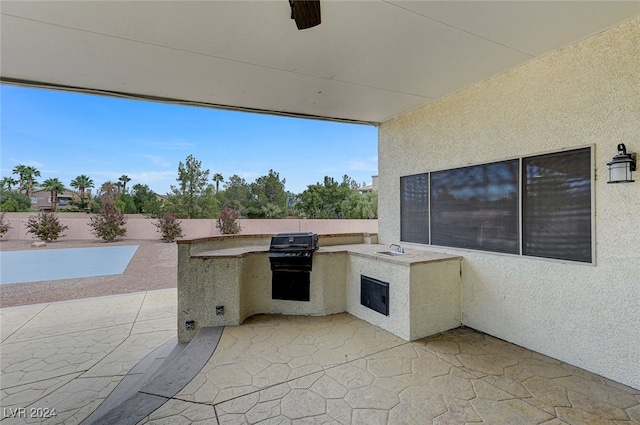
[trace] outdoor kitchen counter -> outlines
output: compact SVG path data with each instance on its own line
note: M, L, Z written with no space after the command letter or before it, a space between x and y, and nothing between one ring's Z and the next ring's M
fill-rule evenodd
M313 266L310 276L310 301L274 299L272 295L272 274L269 258L269 238L256 238L250 241L232 239L221 241L214 239L201 242L179 244L178 285L178 337L181 342L188 342L201 327L239 325L248 317L257 314L277 314L321 316L345 312L376 325L406 340L414 340L459 326L461 322L461 271L462 257L449 255L406 246L404 255L393 256L380 253L394 250L387 245L372 243L358 243L352 235L320 239L320 246L313 256ZM387 315L362 304L362 279L368 279L388 285L389 292L383 301L388 307Z
M354 244L352 245L341 245L322 247L316 253L330 252L332 253L345 252L348 254L401 265L413 266L418 264L436 262L454 260L460 260L461 257L423 250L408 248L404 248L405 254L394 256L380 253L387 251L394 251L386 245L378 244Z
M410 266L425 263L454 260L458 260L462 257L429 251L409 248L404 248L405 252L403 255L393 256L380 253L386 251L391 251L387 245L377 244L350 244L348 245L337 245L320 247L315 253L315 255L326 253L345 253L349 255L354 255L391 263ZM266 246L245 246L204 251L196 254L192 254L192 257L207 258L232 257L241 257L249 254L260 253L268 253L270 247Z
M247 246L245 247L241 247L227 248L204 251L196 254L192 254L191 257L207 258L230 257L240 257L244 256L248 254L259 253L263 253L267 254L269 250L269 246Z

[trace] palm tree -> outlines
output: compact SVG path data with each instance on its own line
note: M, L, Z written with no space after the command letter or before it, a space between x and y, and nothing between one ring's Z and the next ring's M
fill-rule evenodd
M57 178L49 178L43 182L42 189L50 191L51 195L52 211L56 212L58 200L58 194L64 192L64 186L62 182Z
M1 187L4 189L6 187L10 193L12 190L12 186L14 186L20 182L12 177L3 177L0 183L1 183Z
M22 164L18 164L13 168L12 173L18 175L19 177L19 183L18 190L19 192L23 189L24 185L25 168L28 166Z
M77 189L80 193L81 204L81 208L85 209L85 199L86 189L94 188L94 182L89 176L85 175L80 175L70 182L71 187Z
M220 173L215 173L212 177L212 178L216 185L216 193L218 193L219 189L219 184L224 181L223 175Z
M94 188L94 182L89 176L85 175L80 175L70 182L71 187L78 189L82 198L84 198L86 189L90 188Z
M118 179L122 184L122 193L126 193L126 186L127 182L131 181L131 180L127 175L123 175Z
M19 191L25 190L25 194L30 198L34 186L38 184L34 177L40 177L41 175L40 171L33 166L28 166L20 164L13 168L13 174L18 174L20 178L20 182Z

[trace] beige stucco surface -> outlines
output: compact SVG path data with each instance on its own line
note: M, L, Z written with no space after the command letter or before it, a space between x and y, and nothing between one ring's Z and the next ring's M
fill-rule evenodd
M201 327L239 325L248 317L258 314L274 314L324 316L346 311L407 340L414 340L460 326L461 322L460 306L461 284L460 276L461 258L454 256L430 253L422 250L409 250L401 257L391 257L378 253L389 248L385 245L363 243L364 235L349 234L320 237L321 248L313 254L313 269L310 275L310 301L277 300L272 298L272 279L268 254L269 240L258 235L252 238L245 237L214 238L178 243L178 304L177 327L180 341L186 342L192 339ZM360 305L360 292L361 274L389 283L389 316ZM186 330L185 323L194 320L194 330ZM216 315L216 306L224 306L224 314Z
M273 234L281 232L305 232L310 231L320 234L332 234L362 232L377 233L377 220L323 219L238 219L242 234L252 235L259 234ZM73 213L59 212L58 216L62 224L69 227L63 233L66 240L92 240L97 238L91 231L89 224L91 215L84 213ZM157 227L153 224L156 220L147 218L140 214L126 215L127 222L125 226L127 233L123 239L140 240L153 240L162 238ZM180 219L184 237L191 239L222 235L216 226L216 219ZM29 216L38 215L35 212L6 213L6 218L11 229L1 238L7 240L31 240L33 235L26 232L26 224Z
M361 319L365 320L409 341L418 339L460 326L461 320L460 297L461 297L460 272L461 262L459 258L449 258L444 261L429 261L421 263L412 262L411 258L419 255L415 250L406 250L407 254L402 257L394 257L390 260L385 258L357 255L348 256L349 266L347 270L347 302L346 311ZM361 275L389 283L389 315L385 316L362 305L360 298L360 279ZM386 245L376 245L382 248Z
M636 183L612 185L607 183L608 173L606 164L616 153L617 143L625 143L629 152L640 152L640 19L636 19L450 96L438 102L413 111L382 124L379 133L379 239L381 243L397 242L400 236L399 176L593 145L595 160L595 265L589 265L456 249L428 247L432 249L463 256L462 281L462 323L468 326L584 368L640 389L640 173L636 174Z

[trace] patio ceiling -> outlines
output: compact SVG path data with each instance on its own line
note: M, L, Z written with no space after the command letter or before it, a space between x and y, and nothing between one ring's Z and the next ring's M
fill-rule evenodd
M640 14L640 1L601 1L341 1L321 0L322 25L299 32L291 19L288 0L259 1L1 1L1 75L3 82L174 100L217 107L372 123L379 123L604 30Z

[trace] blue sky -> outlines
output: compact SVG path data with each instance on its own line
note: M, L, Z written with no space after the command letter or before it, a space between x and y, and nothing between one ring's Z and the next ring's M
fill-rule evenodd
M28 88L0 85L1 126L0 177L10 176L14 167L19 164L35 166L41 173L40 182L56 176L68 187L71 180L82 173L92 178L97 188L105 181L116 181L123 173L130 177L129 187L141 182L160 194L169 193L171 185L176 185L178 164L191 154L212 174L219 172L227 179L235 173L250 183L272 169L286 180L285 189L300 194L309 185L323 181L324 175L340 180L345 173L361 184L370 184L372 175L377 175L377 129L372 126L349 124L209 109Z

